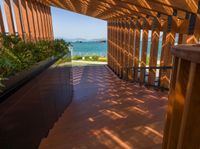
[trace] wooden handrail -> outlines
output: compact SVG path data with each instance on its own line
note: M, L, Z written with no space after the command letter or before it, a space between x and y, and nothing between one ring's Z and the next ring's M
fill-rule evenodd
M173 55L182 59L190 61L196 63L200 63L200 44L188 45L186 45L182 44L184 45L179 45L172 48L172 53Z

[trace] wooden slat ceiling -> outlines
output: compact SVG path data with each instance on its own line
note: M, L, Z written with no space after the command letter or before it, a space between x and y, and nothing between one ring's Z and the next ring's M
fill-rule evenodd
M160 17L164 17L175 14L176 13L178 17L184 19L186 15L187 11L189 13L194 13L196 14L198 12L199 0L44 0L40 1L49 5L69 10L78 13L105 20L111 20L117 18L125 17L130 16L150 17L154 17L158 15L158 13L162 16Z

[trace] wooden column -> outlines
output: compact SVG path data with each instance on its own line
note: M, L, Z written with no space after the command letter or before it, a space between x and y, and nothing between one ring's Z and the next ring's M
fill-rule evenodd
M199 47L194 46L190 46L180 45L173 48L172 53L174 56L174 70L172 78L171 87L170 89L169 100L167 118L164 134L163 149L199 149L200 145L199 139L200 137L200 119L199 115L200 109L200 94L199 90L200 86L200 79L199 75L200 71L200 52Z
M147 63L147 56L148 40L148 29L149 25L146 19L145 19L143 23L143 28L142 26L143 30L143 33L142 38L143 36L142 43L142 48L141 63L141 67L146 67ZM145 82L145 69L141 69L140 78L140 82Z
M119 45L120 35L120 24L119 20L117 20L116 31L117 31L116 36L116 42L117 56L117 74L120 75L120 49Z
M40 31L40 37L43 41L45 38L45 32L43 22L43 18L42 14L41 5L40 3L37 3L38 13L38 22L41 22L39 23Z
M122 77L123 69L123 62L122 55L123 57L122 49L122 45L123 37L122 39L123 33L122 21L120 19L119 26L119 44L118 42L119 48L119 64L120 66L119 77Z
M11 4L10 0L4 0L4 7L7 21L8 29L10 34L15 34L16 31L15 30L13 17L12 12Z
M49 18L50 22L50 26L51 32L51 38L53 41L54 37L53 28L52 18L51 9L52 8L48 7L49 16L50 20Z
M107 56L108 58L108 65L110 68L110 21L108 21L107 24L107 32L108 46Z
M1 6L0 9L0 33L5 33L5 29L4 24L2 13Z
M124 70L123 75L124 79L129 79L127 78L128 74L128 67L127 69L128 65L128 46L129 42L128 44L129 37L128 28L128 24L127 20L124 20L124 28L123 33L124 31L123 46L123 66Z
M116 74L117 68L116 55L116 45L115 47L116 39L116 23L117 22L113 21L112 35L112 41L113 45L112 43L113 57L113 63L114 71Z
M48 10L48 6L46 6L45 9L47 22L48 28L48 39L51 40L51 34L50 23L50 19Z
M18 33L21 38L23 38L23 32L22 19L21 15L20 6L19 0L13 0L13 4L15 17L17 28Z
M175 34L177 29L176 22L176 17L169 16L168 19L168 26L166 31L163 35L163 43L162 47L161 58L160 65L161 67L172 66L172 60L171 47L174 46L175 40ZM165 69L167 70L161 70L161 83L161 87L165 88L169 88L170 80L170 76L171 70L167 69L169 70Z
M134 38L135 40L134 35L134 20L131 20L130 23L130 27L129 32L130 36L129 43L129 65L127 65L131 68L133 67L134 61L134 47L135 49L134 44ZM130 80L133 80L133 74L132 69L131 71L130 69L129 74L128 76Z
M36 2L35 4L34 0L31 0L31 8L33 15L33 19L35 30L35 34L36 40L39 40L40 35L39 31L40 33L39 28L39 24L37 16L37 12L36 8L37 10Z
M26 0L26 4L27 16L29 26L29 30L30 40L36 40L36 36L35 25L33 19L33 14L32 9L31 2Z
M135 32L135 43L134 58L134 67L137 68L139 67L139 62L140 48L140 29L139 22L136 23ZM136 69L134 69L134 80L137 81L138 79L138 70Z
M159 37L160 31L160 24L158 19L156 18L154 18L154 21L152 31L152 37L150 38L152 38L151 42L152 40L150 55L150 61L149 66L151 67L155 67L157 66L158 52ZM155 83L156 74L156 70L154 69L150 69L149 71L148 84L150 85L154 85Z
M48 38L48 28L46 15L45 11L45 7L42 3L41 5L41 8L42 12L43 16L42 14L43 18L43 22L44 30L45 40L49 39Z
M113 66L113 30L114 26L113 22L111 22L110 31L110 65L112 69L114 69Z
M23 32L24 36L23 34L25 40L30 40L30 30L28 20L26 6L26 2L24 0L20 0L21 5L21 9L22 15L21 13L22 16L23 24L23 28L24 34Z

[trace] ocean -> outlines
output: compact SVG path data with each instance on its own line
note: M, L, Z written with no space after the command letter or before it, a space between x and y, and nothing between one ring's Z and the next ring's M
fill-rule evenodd
M100 42L93 41L89 42L71 42L72 48L71 46L72 56L92 56L96 55L104 57L107 57L107 42Z
M96 55L104 57L107 57L107 42L90 41L86 42L82 41L84 42L71 42L72 47L71 45L72 56L91 56ZM162 36L161 36L159 41L158 50L158 59L160 59L161 52L162 46ZM148 44L147 53L148 57L150 55L151 41L152 40L149 40ZM140 42L140 55L141 57L142 47L142 39ZM178 40L176 37L175 45L176 43L177 45ZM150 39L152 38L148 38Z

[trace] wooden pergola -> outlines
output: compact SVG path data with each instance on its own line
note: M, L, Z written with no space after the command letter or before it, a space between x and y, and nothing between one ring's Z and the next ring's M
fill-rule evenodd
M168 112L166 120L166 127L164 131L163 149L199 149L200 145L200 118L197 117L200 106L199 100L200 96L197 90L200 87L197 83L194 89L193 82L200 82L197 76L200 68L198 58L199 52L195 50L188 51L189 49L185 50L186 54L190 55L189 59L178 50L174 50L172 55L171 47L174 46L176 36L178 39L178 44L198 44L200 35L200 0L11 0L4 0L4 10L8 21L3 20L1 9L0 12L0 32L5 32L4 24L7 22L8 31L11 35L16 33L26 40L40 40L42 39L49 40L53 39L52 19L51 15L50 6L54 6L71 11L104 20L108 22L108 65L119 77L135 81L146 82L150 85L154 85L156 78L156 69L160 69L159 74L159 82L161 87L170 89ZM158 60L159 40L162 31L162 43L161 58ZM149 36L151 39L150 48L149 63L147 63L148 52ZM173 74L170 80L170 77L172 72L169 68L173 66ZM146 78L145 69L149 69L149 73ZM139 43L142 36L142 44ZM171 79L171 86L169 85ZM14 19L16 23L15 27Z

